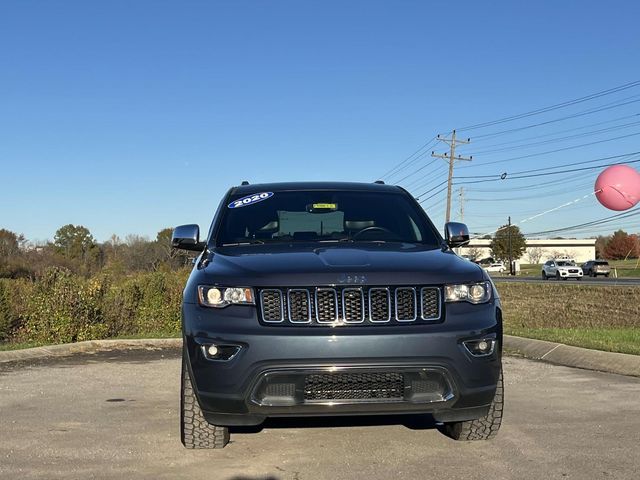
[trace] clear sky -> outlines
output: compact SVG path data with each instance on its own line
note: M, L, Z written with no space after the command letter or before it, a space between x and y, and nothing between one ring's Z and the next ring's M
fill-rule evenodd
M224 191L245 179L253 183L286 180L326 180L371 181L381 176L438 133L558 103L640 79L640 5L636 2L567 1L443 2L413 1L156 1L48 1L4 0L0 7L0 227L23 233L31 240L50 240L58 227L68 223L83 224L102 242L112 234L136 233L152 237L163 227L196 222L206 229ZM456 175L486 175L544 167L640 150L640 135L501 164L488 162L640 132L632 117L640 111L638 102L494 139L473 140L478 135L570 114L640 95L638 87L546 114L465 133L473 142L459 153L474 154L473 166L457 170ZM587 171L576 177L543 177L522 183L467 185L464 219L475 231L497 227L511 214L515 221L589 193L596 173ZM598 219L611 214L590 197L575 206L537 218L526 230L536 231ZM389 180L413 174L400 184L439 183L444 177L443 161L415 173L431 159L427 154ZM501 142L538 142L541 135L562 137L610 127L608 131L528 148L482 154ZM444 220L441 194L424 203L438 225ZM518 190L548 180L560 180L551 188ZM638 224L620 223L631 230Z

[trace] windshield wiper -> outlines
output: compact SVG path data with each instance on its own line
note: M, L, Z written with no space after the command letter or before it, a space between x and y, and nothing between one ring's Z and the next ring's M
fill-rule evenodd
M261 240L257 239L253 239L253 240L245 242L241 242L229 243L222 244L223 247L230 246L244 246L248 245L265 244L265 242Z

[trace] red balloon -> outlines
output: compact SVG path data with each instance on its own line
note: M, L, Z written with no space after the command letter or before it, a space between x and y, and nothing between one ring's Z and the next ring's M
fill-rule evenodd
M620 164L608 167L600 173L595 183L594 191L598 200L604 207L612 210L619 211L627 210L633 207L640 202L640 173L630 166Z

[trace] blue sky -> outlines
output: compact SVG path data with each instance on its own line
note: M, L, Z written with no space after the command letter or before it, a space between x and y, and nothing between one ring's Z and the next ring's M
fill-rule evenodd
M546 106L640 79L638 18L640 6L634 2L551 2L303 1L109 1L13 1L0 4L0 226L26 235L31 240L49 240L59 226L69 223L86 225L98 240L134 233L151 236L165 226L196 222L206 229L218 202L228 187L246 179L253 183L286 180L341 180L370 181L382 175L437 133ZM523 196L516 181L506 191L490 184L469 185L464 218L475 231L499 226L509 213L517 220L591 192L595 171ZM640 127L631 125L592 136L497 154L475 154L472 167L458 170L459 175L484 175L544 167L640 150L640 135L497 165L486 162L639 132ZM473 153L488 145L527 138L572 129L577 133L634 122L640 103L632 104L494 140L473 143L459 152ZM534 232L611 215L591 197L572 207L538 218L526 228ZM523 121L463 133L469 136L574 113L640 94L636 88ZM439 226L444 219L441 195L424 204ZM395 180L432 160L427 155ZM437 183L445 170L436 163L432 179ZM586 128L598 122L610 122L600 127ZM633 231L635 224L620 223Z

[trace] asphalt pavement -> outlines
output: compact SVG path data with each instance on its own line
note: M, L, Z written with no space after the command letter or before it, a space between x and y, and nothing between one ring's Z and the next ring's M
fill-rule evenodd
M564 367L512 357L505 358L505 420L497 440L459 444L447 438L421 417L358 417L270 421L261 429L235 430L228 448L214 451L187 451L180 445L178 427L179 350L105 352L0 365L0 479L142 478L167 479L188 478L238 480L331 479L490 479L637 479L640 468L640 379Z

